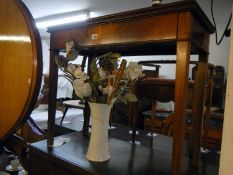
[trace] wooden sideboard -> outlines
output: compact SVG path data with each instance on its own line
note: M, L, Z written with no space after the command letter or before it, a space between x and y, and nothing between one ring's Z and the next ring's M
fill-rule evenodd
M172 163L172 174L176 175L180 174L181 167L183 163L182 159L183 155L184 131L185 126L186 112L188 77L190 58L191 53L199 55L198 68L194 90L195 97L193 101L193 132L191 138L193 164L198 166L200 151L200 135L204 101L207 70L209 41L209 35L214 32L214 28L204 13L196 2L192 0L183 1L155 6L101 17L91 19L85 22L77 23L59 27L48 28L51 35L50 48L50 70L49 113L48 127L49 125L48 145L52 145L53 141L55 117L57 76L57 68L53 57L58 54L60 50L65 48L65 44L68 39L74 39L78 45L80 55L87 56L89 61L95 56L111 51L120 53L124 56L145 55L176 55L176 69L175 92L175 108Z

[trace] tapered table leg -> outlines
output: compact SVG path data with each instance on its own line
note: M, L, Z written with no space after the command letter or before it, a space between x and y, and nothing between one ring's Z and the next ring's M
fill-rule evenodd
M203 117L204 101L206 85L207 72L208 64L208 57L207 53L203 53L199 55L198 69L197 67L197 69L195 81L194 88L192 107L192 125L191 142L192 158L192 162L194 166L198 166L199 164L200 151L201 143L201 137L202 121Z
M187 96L188 90L188 74L190 59L190 47L191 45L189 41L178 41L177 44L176 72L175 93L175 113L173 123L174 130L173 135L173 146L172 167L172 174L175 175L179 175L181 171L182 159L183 155L184 133L185 129L186 117Z

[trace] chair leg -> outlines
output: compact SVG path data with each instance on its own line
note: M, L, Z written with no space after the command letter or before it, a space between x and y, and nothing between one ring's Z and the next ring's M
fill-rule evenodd
M156 112L157 102L154 98L152 101L151 119L153 120L151 120L152 122L151 132L151 136L153 136L154 132L156 132L155 126L156 127L155 125L154 127L155 122L156 118L155 120L156 116Z
M132 143L135 143L136 135L136 130L137 130L136 126L137 122L136 124L137 120L137 109L138 103L136 102L131 102L129 105L129 115L131 119L131 123L132 131L131 139Z
M63 114L61 121L60 120L60 124L62 127L62 123L64 119L69 107L66 107Z
M90 117L90 110L89 106L87 102L85 102L85 108L83 110L84 120L83 127L82 131L84 136L88 136L89 129Z

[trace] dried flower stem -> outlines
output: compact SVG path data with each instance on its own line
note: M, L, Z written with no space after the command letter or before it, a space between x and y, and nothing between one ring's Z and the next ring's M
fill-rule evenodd
M110 96L109 96L107 100L107 104L110 104L111 100L112 102L112 98L113 98L116 91L119 85L120 81L122 78L124 71L126 67L127 61L124 59L123 59L120 65L120 67L115 80L113 87L113 91Z

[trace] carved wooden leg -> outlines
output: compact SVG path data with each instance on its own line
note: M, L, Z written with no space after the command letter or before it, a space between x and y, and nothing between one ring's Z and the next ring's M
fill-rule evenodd
M173 145L172 166L172 174L175 175L179 175L181 171L181 163L183 155L184 133L185 129L186 117L187 95L188 91L188 74L190 59L190 47L191 45L189 41L178 41L177 44L177 53L176 72L175 93L175 110L173 126L174 127L173 136Z
M199 164L200 149L201 143L201 133L203 113L204 103L205 92L206 84L207 71L208 61L208 55L205 53L203 53L199 55L199 60L194 87L194 95L192 109L192 126L191 141L191 145L193 148L191 149L193 152L192 162L194 166L198 166Z

